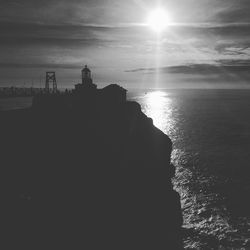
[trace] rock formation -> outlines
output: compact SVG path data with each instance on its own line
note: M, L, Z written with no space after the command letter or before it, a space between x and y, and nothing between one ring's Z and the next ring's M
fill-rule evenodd
M62 97L47 97L48 105L44 105L35 97L33 107L29 109L1 113L1 130L3 134L1 138L2 155L1 166L4 178L2 193L4 213L6 220L5 228L6 240L9 236L9 246L16 245L21 249L182 249L181 234L182 219L179 196L173 189L171 182L174 171L171 167L170 160L172 144L168 136L152 125L152 120L144 115L141 110L140 105L134 102L107 103L95 101L87 103L75 96L70 95Z

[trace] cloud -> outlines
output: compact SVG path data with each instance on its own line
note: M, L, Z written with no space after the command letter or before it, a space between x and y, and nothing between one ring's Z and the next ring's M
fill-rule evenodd
M46 38L40 37L42 38L36 37L24 37L16 39L5 37L7 38L2 38L0 41L0 45L3 46L7 46L9 47L14 46L23 47L23 46L27 47L31 46L34 47L36 46L47 47L53 46L65 48L67 47L72 49L77 47L79 48L94 47L92 46L104 45L104 43L110 43L113 41L105 41L95 38L89 38L84 39L80 38L81 39L73 38L74 39L68 38L60 38L44 37Z
M246 23L225 23L212 22L208 23L188 23L184 24L180 23L175 24L171 27L172 31L172 33L175 33L180 36L188 36L193 37L191 36L197 37L216 38L216 37L220 39L225 38L229 38L238 40L244 38L249 38L250 36L250 22Z
M79 64L65 64L49 63L45 63L41 64L37 63L33 64L25 63L0 63L0 67L2 68L23 69L32 69L39 68L44 69L48 68L59 69L81 69L81 64L79 67Z
M26 43L27 45L34 44L44 44L44 46L51 44L49 43L58 45L62 44L69 45L72 43L73 46L78 44L81 45L103 45L106 43L111 43L115 41L113 37L116 33L116 38L122 34L127 33L138 26L132 24L128 25L107 25L103 24L101 25L93 23L83 24L60 24L56 25L36 23L3 22L0 22L0 44L3 45L7 44L9 45L18 44L23 45Z
M144 24L149 11L155 6L155 1L147 0L131 0L125 1L117 0L17 0L0 0L0 50L1 56L0 65L6 75L11 78L17 72L23 68L28 72L36 71L40 68L70 69L65 71L73 71L86 61L102 69L101 73L103 78L112 79L116 73L121 77L121 73L128 65L133 69L128 72L155 74L156 68L150 68L155 63L156 37ZM250 8L250 0L204 0L200 1L194 0L169 0L162 2L174 22L162 36L161 52L162 56L162 65L177 65L157 69L162 74L168 73L174 76L181 74L191 78L202 75L206 77L230 72L234 74L247 75L249 70L250 50L250 18L249 14ZM131 82L136 79L136 74L128 74L122 73L125 82L130 76ZM144 68L145 63L150 67ZM240 58L246 60L240 62Z
M225 1L225 7L219 11L217 13L217 19L221 22L225 23L244 22L250 22L250 18L249 14L250 10L250 4L249 0L242 0L236 1L228 0L230 1Z
M10 1L2 0L0 4L1 10L0 20L5 21L17 20L21 22L36 22L48 24L62 24L73 23L78 24L95 23L101 25L113 25L119 23L135 22L140 14L136 8L136 5L133 0L128 1L114 0L75 0L70 1L66 0L28 0Z
M76 49L81 50L93 47L93 48L97 48L99 46L108 46L116 41L112 40L112 37L101 35L109 30L112 30L112 28L104 26L86 25L51 25L28 23L18 23L2 22L0 25L0 50L3 56L5 53L4 48L13 49L20 51L24 48L29 48L29 53L37 54L34 48L41 49L48 49L53 48L57 49L60 48L70 50Z
M171 66L156 68L141 68L129 70L124 71L130 73L140 73L153 74L157 73L164 74L175 74L198 75L215 75L228 73L229 74L234 74L245 73L250 75L250 60L223 60L216 62L218 63L213 65L211 64L191 64L183 65Z
M243 42L239 43L231 42L228 43L224 42L220 42L215 46L215 50L219 53L224 55L241 56L246 55L250 56L250 43L248 42Z

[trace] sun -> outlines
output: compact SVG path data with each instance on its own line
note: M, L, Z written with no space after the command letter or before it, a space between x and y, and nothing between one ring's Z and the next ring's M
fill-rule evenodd
M147 22L147 24L150 28L156 32L160 33L166 29L170 22L170 18L168 14L164 9L159 8L157 9L156 9L150 13L149 14Z

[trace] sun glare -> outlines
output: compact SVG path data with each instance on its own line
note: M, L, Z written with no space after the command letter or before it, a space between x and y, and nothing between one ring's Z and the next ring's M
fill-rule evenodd
M155 31L159 33L160 33L166 29L170 22L169 16L164 9L156 9L149 14L147 22L147 25Z
M163 131L171 135L173 133L174 129L175 120L173 118L173 107L172 100L169 96L169 94L165 91L154 91L147 93L144 100L145 100L146 104L144 107L144 111L148 116L152 118L155 126L156 126Z

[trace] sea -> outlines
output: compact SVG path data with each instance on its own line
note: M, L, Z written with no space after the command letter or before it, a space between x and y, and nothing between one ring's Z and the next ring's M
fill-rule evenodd
M142 111L149 117L153 119L154 125L160 129L170 137L173 143L172 161L176 169L176 174L172 181L174 188L180 193L184 222L183 227L184 249L250 249L250 90L188 89L180 89L178 90L129 90L127 99L140 103ZM20 98L16 99L0 99L0 110L23 108L31 105L32 98Z

